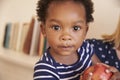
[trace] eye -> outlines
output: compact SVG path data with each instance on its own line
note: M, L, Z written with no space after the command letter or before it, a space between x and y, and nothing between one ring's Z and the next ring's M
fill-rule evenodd
M54 25L53 24L52 29L56 30L60 30L60 26L56 25Z
M73 30L76 31L80 30L80 26L75 26L74 25Z

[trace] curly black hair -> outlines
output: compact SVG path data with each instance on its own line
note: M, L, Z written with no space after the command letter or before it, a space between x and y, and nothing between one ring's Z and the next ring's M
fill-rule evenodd
M57 1L55 2L62 1L60 2L64 1L68 1L66 0L39 0L37 4L37 9L36 9L39 22L40 21L45 22L46 21L47 11L49 7L49 6L51 3ZM90 0L71 0L71 1L79 3L84 5L86 12L86 22L88 23L93 21L94 19L92 15L92 14L94 11L93 6L93 2Z

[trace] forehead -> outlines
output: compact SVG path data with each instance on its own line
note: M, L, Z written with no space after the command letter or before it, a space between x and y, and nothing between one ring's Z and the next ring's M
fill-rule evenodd
M50 10L51 11L56 9L54 8L59 9L64 8L63 10L67 9L65 8L70 9L69 8L76 10L74 9L82 10L80 9L85 9L84 5L80 2L76 2L71 0L67 0L59 1L60 0L51 2L50 6L49 4L48 12Z
M52 2L49 6L47 13L47 18L55 18L53 17L58 18L56 17L60 18L64 17L63 16L67 18L67 16L70 17L70 16L78 18L77 17L79 18L80 17L85 19L86 18L86 14L85 10L84 5L79 2L79 3L71 1L72 0L67 0L65 1L58 1Z

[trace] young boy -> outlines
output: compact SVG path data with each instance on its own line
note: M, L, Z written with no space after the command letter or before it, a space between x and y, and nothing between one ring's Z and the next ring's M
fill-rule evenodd
M92 64L91 58L94 52L92 47L84 40L87 33L88 27L88 23L94 20L92 15L93 11L93 4L91 0L39 0L37 9L37 13L40 21L41 21L41 30L44 36L46 37L49 44L49 47L43 55L41 59L36 63L34 70L34 80L79 80L80 78L81 73Z

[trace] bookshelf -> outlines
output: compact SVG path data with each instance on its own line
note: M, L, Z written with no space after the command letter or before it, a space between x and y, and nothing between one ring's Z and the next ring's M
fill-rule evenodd
M14 51L9 49L1 48L0 49L0 68L1 66L0 71L1 71L0 74L0 80L33 80L33 71L34 65L39 58L39 57L36 56L36 57L26 55L23 53L17 52L17 53Z
M37 61L38 61L41 56L41 55L48 46L47 47L47 42L42 33L40 30L40 23L37 19L36 16L32 16L30 21L21 23L18 22L6 23L5 27L3 33L4 31L3 43L0 45L4 45L0 48L0 80L33 80L34 66Z
M41 52L38 50L42 50L43 52L43 49L39 49L44 47L44 43L41 48L40 44L45 42L43 40L43 42L39 39L43 38L42 39L45 37L41 37L39 36L43 34L41 33L40 32L40 26L39 28L40 22L37 21L36 17L31 17L31 21L26 23L26 22L19 25L15 23L15 26L14 23L6 23L7 25L5 26L4 33L3 42L4 43L0 44L4 46L0 47L0 68L1 66L0 73L0 80L33 80L33 76L34 68L35 63L39 60L40 56L39 52ZM16 75L13 74L15 73ZM26 76L25 78L23 77ZM6 38L7 37L9 38ZM6 76L8 77L5 77Z
M15 23L17 22L21 24L25 22L26 24L26 22L30 22L32 16L35 15L36 15L36 4L38 0L3 0L1 1L0 2L0 80L33 80L33 68L35 63L39 60L40 56L36 56L25 54L25 53L21 51L15 50L8 48L4 48L3 45L4 40L5 30L6 23L10 22L11 23ZM32 49L31 54L33 54L33 50ZM22 3L22 7L21 5ZM15 42L14 44L16 44ZM17 48L18 50L18 47Z
M39 58L39 56L29 56L21 52L17 52L13 50L10 49L0 48L0 59L5 60L10 62L14 62L15 64L19 65L30 68L33 68L34 65Z
M33 76L34 68L35 63L40 59L41 55L45 49L46 48L47 48L46 40L42 34L40 30L40 23L35 16L32 16L30 21L21 23L17 22L18 23L6 23L4 30L4 35L2 43L0 49L0 68L1 66L0 73L0 80L33 80ZM13 74L15 73L16 75ZM8 77L5 77L6 76Z

